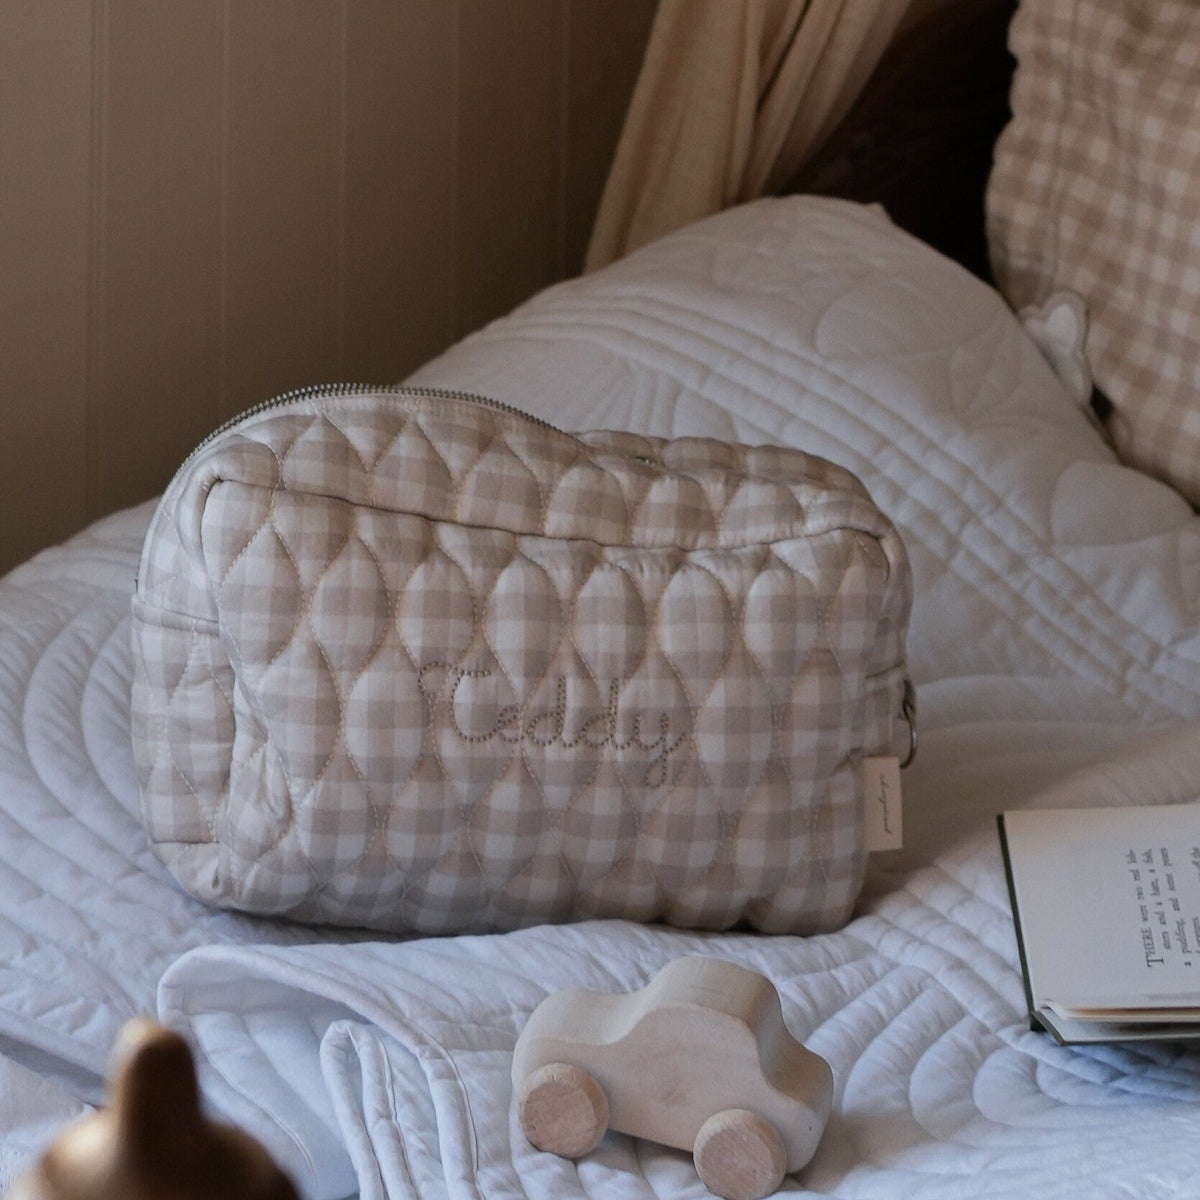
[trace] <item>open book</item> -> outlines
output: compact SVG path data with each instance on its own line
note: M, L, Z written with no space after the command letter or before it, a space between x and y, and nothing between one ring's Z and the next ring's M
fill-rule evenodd
M1012 811L998 817L1031 1019L1064 1043L1200 1039L1200 803L1163 806Z

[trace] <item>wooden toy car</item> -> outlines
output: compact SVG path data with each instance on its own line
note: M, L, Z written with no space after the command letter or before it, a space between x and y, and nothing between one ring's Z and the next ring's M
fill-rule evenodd
M793 1039L784 1022L778 992L762 974L718 959L687 957L668 964L644 989L624 996L574 989L551 995L533 1012L514 1049L512 1077L522 1129L534 1147L574 1159L590 1152L608 1128L693 1152L697 1170L707 1189L729 1200L757 1200L778 1188L785 1173L799 1170L812 1159L830 1112L834 1080L828 1063Z
M258 1142L234 1127L211 1122L203 1114L191 1050L180 1036L148 1020L135 1020L123 1029L115 1054L115 1073L110 1105L65 1130L36 1164L16 1180L4 1200L296 1200L297 1191Z

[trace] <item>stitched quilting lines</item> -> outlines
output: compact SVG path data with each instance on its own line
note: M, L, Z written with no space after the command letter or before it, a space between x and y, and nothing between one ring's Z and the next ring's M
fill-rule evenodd
M899 538L848 473L797 451L592 433L577 439L467 401L393 394L307 401L253 419L198 453L165 496L147 544L135 613L137 746L147 827L159 853L189 889L216 903L322 921L431 932L489 929L584 916L621 916L716 928L747 920L763 928L824 929L845 921L862 879L860 757L887 747L899 698L911 582ZM212 663L181 688L171 661ZM232 699L217 722L209 712L217 684Z

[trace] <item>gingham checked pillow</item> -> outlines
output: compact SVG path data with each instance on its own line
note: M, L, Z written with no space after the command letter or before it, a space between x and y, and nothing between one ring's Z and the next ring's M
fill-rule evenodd
M347 392L289 398L222 431L189 459L163 497L147 537L134 604L134 742L149 840L188 890L215 904L306 920L435 933L493 929L586 916L617 916L715 928L746 920L766 930L816 931L846 921L864 870L863 757L888 752L901 703L911 579L900 538L851 474L796 450L604 433L570 436L516 412L451 394Z
M1191 0L1022 0L1011 27L1010 45L1018 61L1011 97L1014 117L998 142L988 193L988 233L997 283L1015 308L1041 305L1059 290L1077 293L1088 309L1087 358L1095 384L1112 405L1111 430L1118 453L1132 465L1170 481L1195 504L1200 504L1200 5Z

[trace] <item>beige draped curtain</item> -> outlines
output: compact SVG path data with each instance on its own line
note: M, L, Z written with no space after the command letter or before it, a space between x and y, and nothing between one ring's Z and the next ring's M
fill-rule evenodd
M642 244L698 218L775 190L786 182L821 145L854 102L909 9L912 0L661 0L641 71L600 206L586 261L587 270L602 266Z

